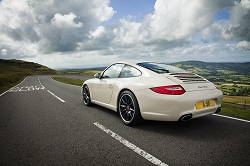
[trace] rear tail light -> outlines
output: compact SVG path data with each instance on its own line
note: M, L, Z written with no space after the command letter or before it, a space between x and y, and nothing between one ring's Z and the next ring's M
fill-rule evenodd
M215 83L214 86L217 88L215 89L219 89L219 88Z
M157 93L162 94L176 95L180 95L185 93L186 92L184 88L180 85L169 85L171 86L166 86L156 87L150 88L151 90Z

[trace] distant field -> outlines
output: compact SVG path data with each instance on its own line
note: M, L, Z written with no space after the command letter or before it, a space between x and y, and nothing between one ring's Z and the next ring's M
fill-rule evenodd
M94 76L94 74L103 72L100 70L85 70L81 72L80 71L80 75L89 76Z
M232 74L236 74L237 73L233 71L223 70L217 70L218 73L222 73L226 75Z
M246 84L239 84L225 83L227 84L218 85L219 89L223 92L224 95L235 96L250 96L250 86Z
M99 73L103 72L101 71L103 70L91 70L85 69L79 70L81 69L77 70L73 70L73 69L71 70L64 70L58 71L58 74L70 74L77 75L90 76L94 76L94 74Z

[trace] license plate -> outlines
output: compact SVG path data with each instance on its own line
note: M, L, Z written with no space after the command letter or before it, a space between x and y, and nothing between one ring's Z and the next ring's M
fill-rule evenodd
M205 100L203 101L197 102L196 104L196 108L197 110L201 109L215 106L215 101L213 100Z

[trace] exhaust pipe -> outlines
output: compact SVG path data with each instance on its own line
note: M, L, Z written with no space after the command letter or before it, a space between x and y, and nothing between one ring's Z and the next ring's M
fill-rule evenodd
M221 107L219 107L217 108L215 113L219 113L221 111Z
M192 118L192 114L188 114L181 116L179 119L179 121L186 121L191 119Z

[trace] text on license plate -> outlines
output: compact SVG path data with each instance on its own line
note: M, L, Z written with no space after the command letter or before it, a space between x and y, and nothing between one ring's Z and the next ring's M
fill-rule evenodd
M197 111L199 109L211 107L215 106L215 101L213 100L206 100L198 102L197 101L196 106Z

